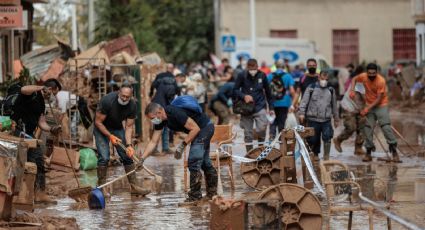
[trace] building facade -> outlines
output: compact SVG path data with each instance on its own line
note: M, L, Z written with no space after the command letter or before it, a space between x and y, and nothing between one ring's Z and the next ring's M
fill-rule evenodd
M403 59L416 60L416 46L415 23L412 13L412 0L255 0L256 32L256 37L304 38L314 42L319 53L323 55L332 66L339 67L344 66L349 63L359 63L363 61L376 61L380 64L387 64L395 60ZM238 39L250 39L250 0L220 0L221 33L227 33L236 35Z
M14 66L14 61L19 59L19 57L28 52L32 50L32 44L34 40L34 34L32 28L34 10L33 3L46 3L46 0L8 0L6 1L0 2L0 7L4 6L10 6L9 2L12 2L17 5L21 5L23 10L27 16L23 18L26 28L0 28L0 62L1 66L0 69L0 83L5 82L13 76L20 73L15 73ZM2 4L7 3L7 5Z

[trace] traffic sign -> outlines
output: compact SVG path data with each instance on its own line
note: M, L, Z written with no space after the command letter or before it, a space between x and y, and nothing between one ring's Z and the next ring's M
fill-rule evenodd
M221 38L221 43L222 51L225 52L235 52L236 50L236 36L234 35L223 35Z

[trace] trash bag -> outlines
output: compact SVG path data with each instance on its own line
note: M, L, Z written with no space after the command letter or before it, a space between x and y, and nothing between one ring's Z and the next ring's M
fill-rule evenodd
M97 169L97 162L98 161L95 153L92 149L88 148L83 148L85 149L80 149L80 169L85 170Z
M294 113L292 112L293 113L288 113L287 118L285 124L285 129L290 129L295 128L298 124L297 119Z

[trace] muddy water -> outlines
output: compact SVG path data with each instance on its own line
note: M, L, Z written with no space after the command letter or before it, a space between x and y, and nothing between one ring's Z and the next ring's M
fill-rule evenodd
M67 217L75 217L81 229L208 229L209 219L209 205L198 207L178 207L178 203L184 201L183 162L176 160L171 156L148 158L146 165L164 178L164 185L161 194L152 193L145 198L132 197L128 192L129 188L126 179L115 183L112 189L112 198L105 210L95 211L84 208L76 208L74 201L68 198L60 199L58 205L36 210L36 212ZM404 163L395 166L375 161L371 164L365 164L361 162L361 158L352 155L353 147L353 140L349 139L344 146L345 153L340 154L332 150L331 157L346 162L355 173L363 187L372 189L364 189L364 193L375 200L386 199L392 201L391 210L425 228L425 164L423 158L403 158ZM230 185L226 169L222 170L222 178L225 196L229 197L240 198L253 191L243 181L240 175L240 164L235 161L234 166L236 192L230 192ZM341 213L331 216L331 229L346 229L348 220L348 213ZM368 229L368 217L366 212L355 212L353 216L353 229ZM386 217L376 212L374 219L374 229L386 229ZM81 180L91 184L96 182L96 173L92 171L82 174ZM125 172L122 167L112 167L109 177L121 175ZM142 183L149 184L150 178L138 172L138 180ZM242 146L236 146L234 150L235 155L243 156L246 152ZM393 229L403 229L400 225L392 223ZM381 149L375 156L385 156ZM322 199L323 210L326 210L326 202ZM242 142L241 134L236 142ZM324 223L328 216L324 212ZM240 129L236 128L236 132L241 133ZM382 182L374 178L381 178Z

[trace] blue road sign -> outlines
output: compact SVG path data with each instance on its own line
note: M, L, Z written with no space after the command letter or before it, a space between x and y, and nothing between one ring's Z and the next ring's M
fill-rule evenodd
M222 51L225 52L235 52L236 50L236 36L234 35L223 35L221 38L221 43Z

